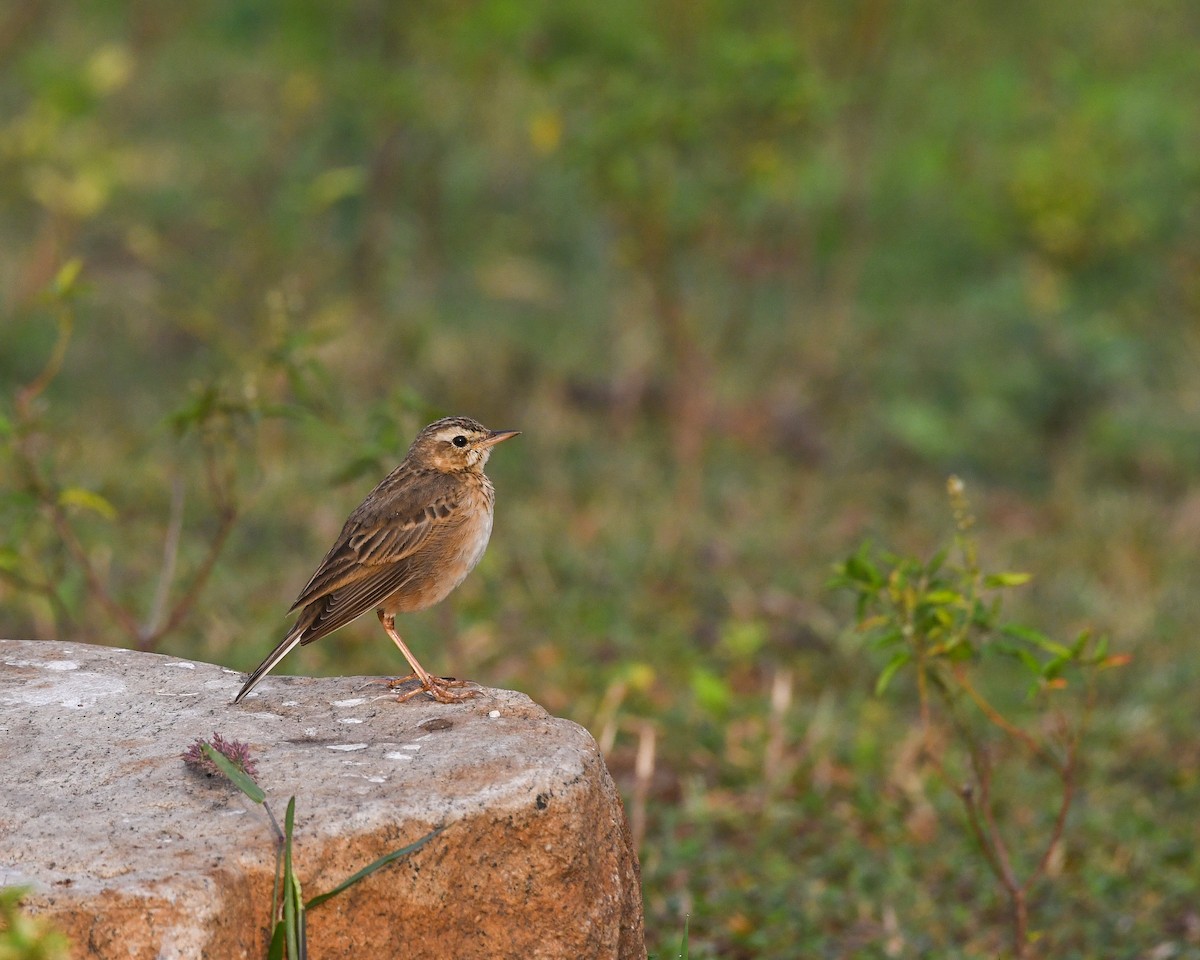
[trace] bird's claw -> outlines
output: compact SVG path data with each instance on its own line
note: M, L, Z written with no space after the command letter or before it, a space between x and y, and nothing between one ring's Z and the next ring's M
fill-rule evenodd
M476 685L469 681L459 680L452 677L437 677L429 676L427 684L423 682L414 689L408 691L397 698L397 703L403 703L422 693L428 693L432 699L440 703L447 704L457 703L481 695L480 691ZM394 690L415 680L422 681L416 674L411 674L406 677L388 680L389 689Z

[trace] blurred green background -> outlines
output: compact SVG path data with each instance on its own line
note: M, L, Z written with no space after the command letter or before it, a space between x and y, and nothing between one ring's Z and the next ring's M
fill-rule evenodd
M1197 546L1200 524L1200 6L1185 0L1120 3L661 2L197 0L187 4L26 1L0 7L0 633L130 644L53 520L55 502L103 589L138 624L161 628L230 521L210 575L153 649L250 669L283 634L283 614L353 508L429 419L455 412L525 433L491 458L498 516L488 557L447 603L400 626L430 669L521 690L600 737L640 833L650 952L669 956L689 914L692 957L994 957L1006 949L1003 909L947 798L912 781L913 699L872 696L879 660L856 637L851 606L825 589L831 566L865 538L923 555L951 533L945 476L966 479L988 564L1032 571L1013 613L1054 636L1094 625L1134 659L1104 680L1065 851L1033 908L1039 952L1052 957L1200 957ZM286 659L281 672L334 675L402 670L372 617ZM1042 824L1054 804L1020 787L1016 823ZM55 353L64 344L61 367L38 395L22 392ZM83 268L68 297L52 289L72 260Z

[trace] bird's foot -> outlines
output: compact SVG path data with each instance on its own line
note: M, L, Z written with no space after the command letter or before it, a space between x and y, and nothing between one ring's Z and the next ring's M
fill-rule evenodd
M429 676L426 682L414 673L405 677L387 681L389 689L394 690L415 680L422 684L396 698L398 703L403 703L422 693L428 693L435 701L446 704L457 703L481 695L478 685L450 677L441 677Z

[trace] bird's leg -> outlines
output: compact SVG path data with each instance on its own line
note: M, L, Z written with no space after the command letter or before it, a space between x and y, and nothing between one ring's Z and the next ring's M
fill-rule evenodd
M389 687L394 688L413 678L420 680L421 687L402 695L397 702L404 702L421 692L427 692L437 701L443 703L453 703L478 695L478 691L472 690L452 693L451 688L466 687L466 681L452 680L433 676L422 667L395 629L394 616L378 609L377 614L381 624L412 668L413 673L403 678L389 682Z

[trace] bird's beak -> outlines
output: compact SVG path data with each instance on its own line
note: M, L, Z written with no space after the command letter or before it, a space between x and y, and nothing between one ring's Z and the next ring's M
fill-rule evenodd
M488 436L479 443L479 446L486 447L490 447L520 434L520 431L512 430L502 430L498 431L491 431Z

